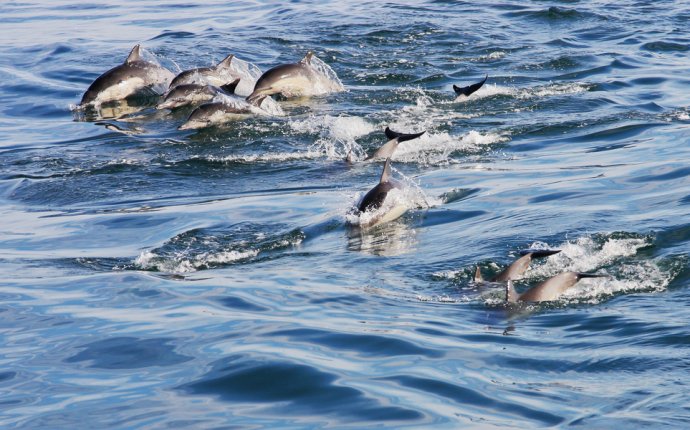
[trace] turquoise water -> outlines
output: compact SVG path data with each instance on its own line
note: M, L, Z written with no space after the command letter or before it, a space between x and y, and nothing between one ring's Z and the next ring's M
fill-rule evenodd
M416 2L199 2L108 1L89 4L27 1L0 4L0 268L5 278L0 289L0 427L9 429L142 428L510 428L565 427L686 428L690 423L689 369L690 137L690 12L684 2ZM285 117L258 117L197 133L176 130L189 114L146 109L119 120L86 121L73 108L94 78L122 61L137 42L150 57L175 71L216 63L230 53L263 69L298 60L310 49L336 72L348 91L308 100L281 103ZM393 158L394 175L404 180L422 203L397 221L363 233L346 225L346 213L379 178L381 163L344 163L348 149L370 154L384 142L384 127L405 132L428 130L421 139L403 143ZM520 290L565 270L607 273L613 278L582 281L557 302L514 309L503 306L501 287L475 285L471 279L477 264L487 276L505 267L526 247L562 248L562 253L536 263L517 286ZM478 82L487 73L488 83L470 100L454 103L452 86Z

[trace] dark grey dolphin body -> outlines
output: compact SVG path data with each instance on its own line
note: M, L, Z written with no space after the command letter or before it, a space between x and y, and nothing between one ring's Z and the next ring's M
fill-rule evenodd
M481 88L484 84L488 78L487 74L484 79L480 82L464 87L459 87L453 84L453 88L457 96L456 100L466 98Z
M187 121L177 129L181 130L198 129L213 126L221 125L236 120L244 119L254 114L253 107L259 107L266 96L256 99L257 105L253 105L240 98L231 99L230 102L214 102L202 104L191 113Z
M602 275L572 272L565 272L552 277L523 293L519 295L514 289L512 280L508 280L506 287L506 301L511 303L522 302L533 302L552 301L558 298L568 289L575 285L580 279L587 278L591 278L608 277L608 275Z
M394 189L402 189L402 184L392 178L391 174L390 159L386 159L379 183L369 191L365 195L360 201L357 207L360 214L360 220L362 220L362 215L375 212L381 209L390 191ZM370 227L394 220L403 215L408 210L408 205L397 203L383 213L377 215L369 219L360 222L360 227Z
M96 104L120 100L135 96L146 95L150 96L162 94L168 86L174 75L169 70L156 64L143 60L140 55L140 46L136 45L132 50L124 63L109 70L100 76L92 83L84 94L80 103L81 105Z
M343 90L342 83L334 81L316 71L312 64L313 52L309 51L303 59L296 63L284 64L274 67L263 73L256 83L253 91L246 100L251 101L263 95L271 96L269 95L279 94L285 97L297 97L318 95Z
M157 109L173 109L191 105L196 106L213 100L218 94L223 93L230 95L234 94L235 89L240 80L236 80L228 84L218 87L211 85L187 84L179 85L168 91L165 96L163 101L157 105Z
M522 256L512 263L504 270L489 280L491 282L505 282L509 280L519 280L528 268L533 259L542 258L559 253L561 250L535 250L529 249L521 252ZM479 267L477 267L475 278L475 282L482 282L483 280Z
M232 69L231 65L234 55L229 55L219 63L216 66L192 69L184 71L177 75L170 83L169 88L172 89L178 86L187 84L208 85L219 87L240 78Z

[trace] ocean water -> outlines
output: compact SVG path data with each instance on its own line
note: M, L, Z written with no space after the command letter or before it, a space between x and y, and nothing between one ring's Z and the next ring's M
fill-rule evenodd
M124 1L80 2L26 0L0 3L0 272L0 425L3 429L514 428L688 428L690 424L690 218L690 9L681 1L568 1L406 2ZM310 49L337 74L347 91L304 100L279 101L283 116L258 116L201 132L177 131L189 113L144 109L119 118L91 118L73 110L92 80L121 62L138 42L148 57L175 71L214 64L230 53L263 69L298 60ZM347 224L352 205L379 180L381 163L344 163L348 152L361 159L384 143L384 127L403 132L427 131L423 138L403 143L393 158L394 176L407 184L412 210L396 221L364 232ZM504 306L501 286L474 284L472 277L477 266L489 277L530 247L562 249L561 253L535 263L516 286L520 291L564 270L605 273L611 277L581 281L557 301L520 307ZM487 84L469 99L455 102L452 86L475 83L487 75Z

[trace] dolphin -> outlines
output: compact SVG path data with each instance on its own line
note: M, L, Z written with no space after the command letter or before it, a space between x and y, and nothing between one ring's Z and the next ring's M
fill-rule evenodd
M256 112L252 108L259 107L263 101L268 96L263 96L255 100L257 104L253 105L240 98L231 100L238 103L215 102L207 103L201 105L192 112L186 122L179 127L178 130L184 130L199 129L207 127L221 125L230 121L244 119Z
M453 88L457 96L455 100L457 101L465 99L475 92L481 88L488 78L487 74L484 79L480 82L464 87L459 87L453 84Z
M335 89L329 79L316 72L311 63L312 62L313 52L309 51L302 60L296 63L278 65L263 73L256 83L253 91L246 99L251 102L254 99L262 95L269 95L280 94L285 97L294 97L318 95ZM337 90L343 90L339 84Z
M506 285L506 301L510 303L525 302L534 302L551 301L555 300L559 297L568 289L576 284L580 279L589 278L610 277L606 275L592 274L573 272L564 272L552 277L523 293L519 294L514 290L512 279L509 279Z
M365 159L365 161L370 161L380 159L390 158L396 150L399 144L399 143L417 138L423 135L425 131L419 133L407 134L400 133L393 131L388 127L385 130L386 137L390 140L382 146L373 154Z
M125 99L132 96L141 95L159 95L163 93L174 76L172 72L159 65L143 60L140 55L140 45L135 45L124 63L109 70L97 78L89 87L83 95L80 105L97 104Z
M529 249L521 251L522 256L512 263L504 270L489 280L489 282L504 282L510 280L515 280L520 279L529 266L532 260L538 258L542 258L559 253L562 250L552 249L546 249L540 250ZM475 275L475 283L484 282L479 267L477 267Z
M237 79L232 82L218 87L210 85L188 84L178 85L167 92L163 101L156 106L157 109L173 109L190 105L199 105L203 103L212 101L219 93L225 93L229 95L234 94L235 89L241 79Z
M403 202L397 201L382 213L376 214L370 219L362 220L362 215L380 210L384 205L390 191L394 189L402 189L402 184L391 177L390 158L387 158L378 184L373 188L362 198L357 207L360 215L360 227L370 227L392 221L403 215L410 207Z
M170 82L169 89L172 89L178 86L187 84L210 85L220 87L241 77L230 67L233 59L235 55L230 54L219 63L216 66L192 69L184 71L179 74Z

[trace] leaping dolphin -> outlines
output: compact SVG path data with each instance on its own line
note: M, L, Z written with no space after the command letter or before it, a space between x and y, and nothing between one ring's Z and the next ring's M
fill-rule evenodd
M480 82L464 87L459 87L453 84L453 88L457 96L455 100L457 101L460 100L465 99L475 92L481 88L488 78L488 73L484 79Z
M175 77L169 85L169 90L178 86L187 84L208 85L219 87L240 78L232 69L231 65L234 55L230 54L215 66L187 70L182 72Z
M342 86L339 82L337 90L331 81L326 77L316 72L311 63L312 62L313 52L309 51L302 60L296 63L284 64L274 67L263 73L256 83L253 92L246 98L250 102L262 95L269 95L280 94L285 97L292 97L309 96L321 94L332 91L342 90Z
M559 253L562 250L552 249L536 250L532 249L529 249L521 251L522 256L508 266L508 267L498 274L490 279L489 282L504 282L510 280L515 280L520 279L529 266L533 259L542 258ZM484 282L479 267L477 267L475 275L475 283Z
M173 73L162 66L143 60L140 55L140 45L135 45L124 63L109 70L97 78L89 87L83 95L80 105L97 104L120 100L139 95L161 95L174 77Z
M510 303L525 302L533 302L552 301L558 298L568 289L575 285L580 279L589 278L610 277L606 275L592 274L573 272L565 272L552 277L523 293L519 294L514 290L512 279L509 279L506 285L506 301Z
M375 214L371 219L362 220L362 215L372 213L381 210L384 206L390 191L394 189L402 189L401 183L392 178L390 163L390 158L387 158L385 163L379 183L366 194L361 200L358 205L358 210L360 214L360 226L366 228L392 221L403 215L410 208L402 201L396 201L389 207L385 208L385 211L379 214Z
M244 119L255 113L253 107L260 107L262 103L267 96L262 96L256 100L256 105L252 105L248 103L243 99L233 99L231 103L225 102L214 102L202 104L191 113L187 121L177 129L184 130L198 129L213 126L221 125L231 121Z
M218 87L211 85L187 84L179 85L168 91L165 96L163 101L156 106L157 109L173 109L190 105L199 105L203 103L212 101L219 93L234 94L235 89L241 79L237 79L232 82Z

